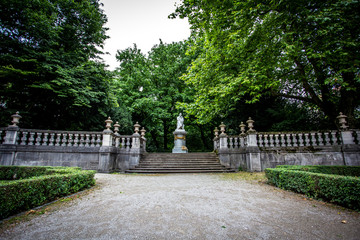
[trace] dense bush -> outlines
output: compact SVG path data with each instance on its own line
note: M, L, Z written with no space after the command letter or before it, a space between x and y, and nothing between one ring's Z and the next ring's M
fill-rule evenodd
M359 167L329 166L286 166L284 167L279 167L271 169L272 168L265 169L266 176L268 179L268 183L272 184L280 188L296 192L305 194L309 197L331 202L346 207L359 211L360 211L360 178L356 176L345 176L339 175L339 173L350 172L354 174L359 171ZM336 174L328 174L320 173L321 171L327 173L331 172ZM345 168L354 168L350 169L345 170Z
M349 176L354 176L359 177L360 175L360 166L334 166L314 165L308 165L304 166L298 165L278 165L277 168L286 168L290 170L298 170L310 172L327 174L331 174Z
M95 171L86 171L79 168L47 167L31 167L1 166L0 169L2 180L13 179L15 173L23 179L11 181L2 181L0 185L0 219L2 219L19 212L30 209L69 194L74 193L94 185L95 183L94 177ZM48 175L41 175L41 173L46 174Z

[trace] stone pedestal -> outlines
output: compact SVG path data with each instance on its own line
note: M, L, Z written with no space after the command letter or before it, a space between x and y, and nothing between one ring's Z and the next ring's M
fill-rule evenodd
M188 150L186 146L186 137L187 133L185 130L179 129L177 130L175 130L173 134L174 134L174 147L172 151L172 153L188 153Z

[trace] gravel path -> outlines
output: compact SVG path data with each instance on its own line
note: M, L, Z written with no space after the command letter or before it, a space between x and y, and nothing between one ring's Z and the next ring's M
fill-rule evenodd
M353 212L316 201L304 200L304 196L284 191L268 185L240 180L231 180L215 174L143 175L134 175L96 174L97 182L101 184L99 188L62 206L58 209L42 215L36 216L29 221L20 223L0 234L0 239L156 239L360 239L360 213Z

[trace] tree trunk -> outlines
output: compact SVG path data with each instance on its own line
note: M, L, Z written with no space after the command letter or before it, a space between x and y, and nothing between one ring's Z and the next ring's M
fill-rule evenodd
M168 140L167 136L168 134L168 130L167 121L165 120L163 120L163 125L164 131L163 129L164 137L163 142L164 146L164 150L167 150L168 148Z
M156 149L159 149L159 144L157 140L157 136L155 132L154 131L150 131L150 133L152 137L152 139L156 147Z

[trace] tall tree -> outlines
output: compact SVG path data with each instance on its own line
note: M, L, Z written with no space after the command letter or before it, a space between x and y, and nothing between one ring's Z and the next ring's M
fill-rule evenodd
M187 111L199 117L201 122L208 122L223 110L234 108L239 100L246 99L248 103L257 101L265 94L270 94L295 101L304 102L324 112L330 121L335 122L336 117L340 111L348 115L351 126L355 124L355 110L360 106L360 74L360 30L357 26L360 20L360 1L337 0L261 1L257 0L253 1L228 0L224 1L210 0L184 0L171 17L188 17L192 28L193 43L189 52L198 51L202 52L192 64L192 66L183 78L196 90L195 102L187 105Z
M0 104L1 111L0 116L2 124L8 123L9 115L18 109L24 117L21 126L48 128L74 128L81 129L85 127L94 128L100 122L92 118L97 117L103 119L111 105L116 105L115 98L111 97L111 74L104 69L105 65L94 61L100 53L103 43L106 38L104 25L107 20L98 0L81 0L77 1L57 0L2 0L0 4Z
M186 70L192 59L185 55L187 44L183 42L164 44L160 39L160 43L154 46L148 54L148 56L144 55L135 45L131 48L119 51L116 56L121 66L117 69L118 80L118 94L120 101L124 103L132 114L133 119L146 126L152 137L151 141L154 143L156 149L168 149L169 142L168 139L171 134L170 130L175 126L175 120L179 112L176 108L176 103L181 102L188 101L189 96L186 92L186 88L183 83L179 78ZM158 142L160 137L163 142Z

